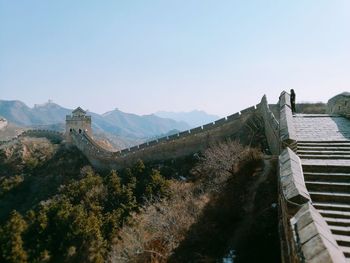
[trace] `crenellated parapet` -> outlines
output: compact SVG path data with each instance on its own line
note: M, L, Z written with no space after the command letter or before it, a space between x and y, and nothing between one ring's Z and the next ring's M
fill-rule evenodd
M341 247L335 237L333 232L322 214L323 210L316 210L317 204L312 203L315 197L315 192L310 192L316 188L312 188L309 192L310 181L305 181L304 176L305 160L307 164L310 160L301 159L298 155L300 150L298 147L298 138L300 138L300 132L304 133L311 132L311 138L313 139L305 144L317 145L317 140L322 140L322 138L313 138L314 130L302 129L296 127L295 118L306 118L312 120L313 115L293 115L290 104L290 95L285 91L281 93L279 102L280 114L279 122L280 126L279 133L280 148L281 154L279 155L278 172L279 226L282 257L282 262L289 263L318 262L336 263L337 262L347 262ZM323 169L329 169L327 162L329 160L325 159L320 162L316 162L318 165L324 163ZM331 182L329 187L325 182L321 182L322 188L334 189ZM311 165L307 169L315 169L316 165ZM322 180L322 176L314 184L319 184ZM321 115L320 118L330 118L329 116ZM337 133L337 131L332 131L332 133ZM316 173L315 176L321 176Z
M258 105L256 105L218 120L214 122L172 135L163 137L128 148L119 151L113 152L106 150L95 142L89 133L85 132L80 132L76 129L68 130L72 141L86 156L97 168L106 169L118 169L139 159L146 161L150 161L170 159L185 156L206 149L211 142L220 141L229 138L240 130L244 124L251 116L259 114Z
M92 137L91 120L91 116L87 115L86 116L86 111L85 111L81 108L79 107L74 110L73 110L71 115L67 115L66 118L66 130L65 135L67 143L68 142L72 142L72 138L71 135L73 131L75 131L79 133L85 133Z
M56 131L52 130L38 129L30 129L28 130L22 131L21 133L16 136L15 136L9 140L4 141L0 141L0 145L6 144L12 142L13 142L23 137L29 137L46 138L54 142L60 143L59 142L63 141L64 137L64 134L61 132Z
M267 101L266 95L264 95L258 107L261 115L262 115L264 122L265 135L269 145L270 151L273 155L278 155L280 151L279 129L280 127L279 122L271 110L269 105Z

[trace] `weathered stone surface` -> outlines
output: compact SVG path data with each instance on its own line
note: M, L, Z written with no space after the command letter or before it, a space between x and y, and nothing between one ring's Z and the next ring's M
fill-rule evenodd
M307 190L305 185L303 173L300 160L298 156L290 149L286 148L279 157L280 180L281 184L282 191L284 196L287 200L298 204L302 204L310 200L310 196Z
M146 143L140 144L139 147L140 149L144 148L148 146L148 145L147 141Z
M122 152L120 153L124 154L129 152L130 151L129 148L127 148L120 151Z
M86 116L86 111L85 111L79 107L74 110L73 110L71 115L66 115L66 125L65 138L67 142L72 142L72 131L74 130L77 132L81 133L85 132L86 133L90 136L92 136L91 120L91 116L87 115Z
M163 137L158 139L158 143L167 141L168 139L168 137Z
M323 218L318 212L310 203L305 203L302 207L290 221L295 233L294 240L296 243L296 247L301 247L302 255L306 262L310 262L341 263L346 262L345 257L334 239L330 230L327 224Z
M297 135L297 141L342 141L350 139L350 121L346 118L340 116L318 115L311 116L309 115L301 115L297 114L293 121Z
M350 93L348 92L344 92L342 93L337 95L330 99L327 104L327 112L331 114L338 114L346 116L350 116Z
M281 109L284 106L288 106L290 109L291 107L290 94L285 91L283 91L280 95L279 101L280 107Z
M265 94L261 100L261 102L257 108L263 118L265 131L265 135L268 142L269 148L272 154L277 155L278 155L280 151L279 136L279 124L274 115L271 111L267 102L267 99Z
M229 115L227 118L227 120L233 120L241 118L240 117L240 113L234 113L236 114Z
M255 111L255 106L251 106L251 107L245 109L239 112L242 114L251 113Z
M177 139L179 135L177 134L172 135L168 136L169 140L172 139Z
M214 123L211 123L203 125L203 130L207 130L213 128L214 127Z
M225 123L227 121L226 118L222 118L220 119L216 121L215 120L215 125L219 125Z
M134 151L139 149L139 146L134 146L130 148L130 151Z
M149 146L157 144L159 142L156 140L152 140L154 141L149 141L148 144Z
M280 119L279 123L280 127L280 139L283 143L283 145L288 145L293 144L297 140L296 133L293 121L293 116L290 104L290 95L283 91L280 97Z
M182 137L190 135L190 131L188 130L186 131L181 132L180 131L179 136Z
M195 128L190 130L191 134L195 134L201 132L202 132L203 128L202 130L202 126L198 127Z

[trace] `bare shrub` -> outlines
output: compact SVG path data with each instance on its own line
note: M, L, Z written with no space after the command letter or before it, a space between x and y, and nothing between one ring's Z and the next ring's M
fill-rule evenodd
M221 187L225 181L246 163L261 161L262 157L262 154L260 150L255 148L245 147L237 141L228 141L215 144L204 151L199 163L193 168L192 173L202 182L196 186L202 192L214 191L215 192L220 191Z
M202 215L205 206L216 196L218 192L223 191L228 180L238 169L262 160L262 153L257 149L244 147L235 140L216 144L205 150L198 164L191 170L194 175L194 180L190 182L184 182L172 181L170 188L170 198L156 200L145 204L139 213L133 215L132 223L122 228L114 241L109 258L109 262L152 262L156 263L167 262L172 253L187 236L191 226L198 222Z
M123 228L115 242L110 258L110 262L166 262L170 254L179 244L184 238L188 229L198 218L203 207L207 203L208 199L203 196L199 198L194 197L191 190L193 186L192 183L172 182L171 187L172 199L163 199L144 206L140 214L134 215L132 224Z

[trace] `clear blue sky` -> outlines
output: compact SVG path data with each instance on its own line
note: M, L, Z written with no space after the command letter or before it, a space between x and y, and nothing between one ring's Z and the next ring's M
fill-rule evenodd
M223 0L129 1L30 1L0 0L0 99L19 99L30 105L52 99L63 106L72 108L78 106L100 113L117 107L123 111L145 114L160 110L183 111L198 109L221 115L227 115L258 102L263 94L267 94L269 101L275 103L281 90L296 89L298 101L325 101L332 96L343 91L350 91L350 1L346 0L246 1Z

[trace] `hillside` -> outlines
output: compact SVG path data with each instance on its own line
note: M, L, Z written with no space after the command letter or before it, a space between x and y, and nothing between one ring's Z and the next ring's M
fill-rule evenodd
M205 258L209 262L217 262L225 258L229 260L236 255L243 262L254 262L258 259L262 259L266 262L275 262L279 259L277 221L277 211L273 205L276 201L276 192L275 163L269 160L262 161L261 150L245 147L236 142L215 144L199 156L195 155L165 162L149 163L138 161L128 168L122 170L99 173L90 167L88 162L76 148L63 144L55 144L44 138L34 138L24 137L0 147L0 262L170 262L198 262ZM254 244L254 253L250 252Z
M170 119L163 118L153 115L144 115L140 116L135 114L126 113L119 110L114 110L101 115L93 112L89 112L93 119L93 131L99 134L105 134L105 137L110 137L115 146L122 145L129 145L134 144L151 137L166 133L171 130L175 129L180 130L186 130L190 126L184 122L177 121ZM50 102L39 105L35 105L32 109L20 101L10 101L0 100L0 116L5 118L14 125L22 127L31 127L45 129L64 130L65 116L71 113L71 109L64 108L57 104Z

